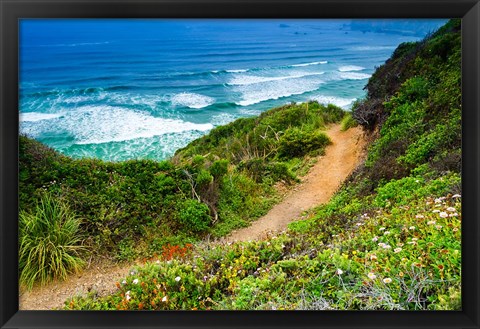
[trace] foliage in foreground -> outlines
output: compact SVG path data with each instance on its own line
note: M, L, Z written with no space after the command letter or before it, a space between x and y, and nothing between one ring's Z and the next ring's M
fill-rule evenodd
M79 270L85 264L79 255L83 249L82 238L79 228L81 220L77 217L62 203L45 194L37 205L33 213L20 212L19 217L19 260L20 284L29 288L37 281L43 284L53 279L65 279L69 273Z
M119 289L115 294L105 297L89 296L72 298L66 302L65 309L121 310L232 309L240 310L263 309L300 309L317 310L340 309L379 310L459 309L461 305L460 290L461 247L460 242L460 200L458 195L434 198L423 197L406 206L395 206L384 208L372 208L368 213L351 215L347 223L332 223L326 208L309 221L297 222L289 232L263 241L236 244L198 247L188 254L169 261L160 260L132 270L129 276L117 284ZM325 233L324 227L333 227L334 232ZM446 184L437 191L448 189ZM437 182L431 182L432 189Z
M168 244L182 246L209 235L216 237L225 235L235 228L247 225L251 221L266 213L279 198L275 189L275 184L291 185L295 183L317 154L321 154L330 140L321 130L328 124L342 119L344 111L334 106L324 106L312 101L308 104L292 104L265 112L260 117L240 119L228 125L215 128L207 135L178 152L174 159L160 162L149 160L134 160L116 163L90 159L73 159L62 155L36 141L20 136L20 170L19 174L20 208L26 215L35 213L35 205L45 193L64 201L74 214L82 218L80 231L90 238L86 242L92 252L99 252L115 256L119 260L132 260L139 256L150 257L161 253L163 247Z
M262 241L216 246L201 246L173 260L160 259L135 270L118 285L118 292L101 298L95 295L71 298L65 305L66 309L297 309L319 310L340 309L377 310L461 310L461 210L460 121L461 117L460 68L460 20L452 20L444 27L421 42L400 45L390 60L375 73L367 86L369 96L357 104L352 115L357 122L378 136L369 149L367 162L357 170L328 204L318 207L308 220L292 223L286 233Z

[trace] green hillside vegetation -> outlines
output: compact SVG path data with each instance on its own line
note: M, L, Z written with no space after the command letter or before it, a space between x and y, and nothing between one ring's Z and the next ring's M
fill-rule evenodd
M31 288L34 281L46 282L54 278L65 278L64 274L57 269L65 255L72 258L73 264L64 269L73 271L81 267L82 260L105 255L120 261L154 257L168 253L171 247L182 248L207 236L220 237L266 213L281 198L274 187L276 183L292 187L308 169L316 155L323 153L330 140L322 131L327 124L340 121L346 112L335 106L324 106L314 102L307 104L293 104L265 112L259 117L243 119L212 130L209 135L194 142L178 152L174 159L165 161L135 160L115 163L92 159L73 159L62 155L34 140L20 135L20 161L19 184L21 217L33 222L45 220L40 209L47 203L55 209L62 209L62 214L48 219L49 223L33 228L20 225L20 238L30 242L20 244L20 267L22 284ZM49 243L52 227L62 227L60 223L71 216L79 222L69 241ZM43 243L53 250L40 252L36 251Z
M167 257L136 269L118 285L118 291L109 296L99 297L93 292L89 296L72 298L66 302L65 309L154 309L299 309L320 310L341 309L378 310L461 310L461 87L460 20L455 19L420 42L401 44L386 63L378 68L367 84L367 97L354 105L352 116L375 139L369 147L367 161L355 171L329 203L319 206L308 219L292 223L286 233L261 241L238 243L230 245L198 244L189 248L172 251ZM252 129L252 119L240 120L238 124L246 128L237 130L232 126L223 127L178 152L174 160L181 166L200 155L207 161L226 161L237 170L249 167L250 155L262 164L261 169L280 161L293 173L302 160L288 159L288 152L282 154L281 141L295 145L295 136L304 136L292 129L301 129L303 124L290 127L288 120L296 120L297 116L285 117L285 125L261 131ZM269 133L270 139L278 142L274 148L254 137ZM241 177L256 182L255 178L244 173ZM242 199L242 207L249 208L249 203ZM278 147L275 156L269 152ZM277 139L275 132L284 131Z

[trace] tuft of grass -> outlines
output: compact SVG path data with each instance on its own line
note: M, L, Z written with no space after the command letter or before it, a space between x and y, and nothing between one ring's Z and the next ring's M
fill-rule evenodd
M43 284L55 278L65 279L69 273L77 271L84 265L84 261L79 257L79 252L84 249L82 245L82 238L79 233L80 219L73 214L66 205L46 193L35 207L33 214L21 210L19 217L19 255L20 283L28 289L32 288L33 284L37 282Z
M353 118L350 112L349 112L347 113L346 113L340 124L341 124L341 131L346 131L351 128L358 126L358 124L356 120L354 119Z

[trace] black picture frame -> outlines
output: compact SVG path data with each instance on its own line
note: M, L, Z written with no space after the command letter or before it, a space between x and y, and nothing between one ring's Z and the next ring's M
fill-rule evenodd
M263 0L97 0L0 0L1 57L0 120L0 244L0 328L285 328L479 328L479 256L480 238L479 223L480 119L480 76L479 72L480 52L480 5L478 0ZM22 18L457 18L462 18L462 204L463 211L462 236L462 311L402 312L394 311L370 312L338 311L210 311L202 312L176 311L154 312L138 311L134 312L70 311L18 311L18 304L18 171L18 20Z

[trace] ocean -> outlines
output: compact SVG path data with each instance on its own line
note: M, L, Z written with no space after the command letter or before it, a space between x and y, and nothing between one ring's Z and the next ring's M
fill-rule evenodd
M442 25L447 20L230 20L158 19L154 20L122 19L21 19L20 24L20 52L19 111L20 133L39 140L62 153L75 158L97 158L110 161L121 161L131 159L165 159L173 155L175 151L217 126L226 124L238 118L257 115L270 108L288 103L316 100L322 103L333 103L348 110L356 99L364 97L364 87L374 70L385 62L400 43L419 40Z

